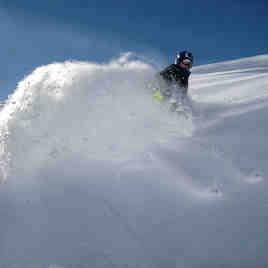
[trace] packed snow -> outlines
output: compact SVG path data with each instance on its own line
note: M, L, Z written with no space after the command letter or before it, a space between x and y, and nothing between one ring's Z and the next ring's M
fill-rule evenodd
M69 61L40 67L21 81L14 92L0 107L0 217L1 221L0 238L0 268L106 268L206 267L268 267L268 202L267 193L268 125L268 55L264 55L232 61L194 67L190 81L188 107L191 111L188 118L171 113L164 103L153 98L152 82L158 69L128 53L107 63Z

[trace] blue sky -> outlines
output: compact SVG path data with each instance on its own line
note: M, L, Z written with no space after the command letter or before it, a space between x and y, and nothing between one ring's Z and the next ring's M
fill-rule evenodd
M196 65L216 62L268 53L268 1L231 0L221 1L176 1L172 0L168 1L130 1L126 0L102 1L93 0L89 1L47 0L40 1L24 0L0 0L0 27L2 39L0 43L1 68L0 85L1 89L0 98L4 98L14 90L16 83L38 66L57 61L63 61L69 59L103 62L117 56L122 52L132 51L152 59L162 66L171 62L178 51L185 49L191 50L195 56Z

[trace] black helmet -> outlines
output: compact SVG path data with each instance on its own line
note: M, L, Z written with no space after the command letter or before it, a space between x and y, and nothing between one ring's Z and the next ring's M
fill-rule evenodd
M184 62L186 63L191 65L189 66L192 66L194 59L194 58L191 52L187 51L184 51L180 52L180 53L176 55L175 62L175 64L181 64L179 63Z

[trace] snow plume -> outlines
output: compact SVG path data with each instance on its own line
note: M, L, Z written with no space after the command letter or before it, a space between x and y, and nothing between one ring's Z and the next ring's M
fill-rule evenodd
M101 267L131 268L172 267L267 267L267 176L268 172L267 163L268 149L267 144L268 76L268 56L263 56L194 68L190 83L190 104L193 116L187 119L173 115L163 104L152 97L153 93L150 85L156 71L151 65L128 53L107 63L73 62L56 63L38 68L21 82L0 111L0 170L2 183L0 189L0 267L75 268Z
M7 168L12 166L12 173L20 174L29 168L33 171L35 165L40 167L51 157L55 159L65 157L67 153L78 154L81 158L99 160L116 161L128 161L136 153L144 153L148 152L150 145L165 140L169 140L170 133L182 132L168 113L163 113L153 101L151 92L147 86L154 72L153 68L147 64L138 60L131 60L131 53L124 54L118 59L105 64L98 64L82 62L72 62L56 63L38 68L20 83L14 94L10 97L0 115L2 138L1 144L2 156L2 177L7 177Z

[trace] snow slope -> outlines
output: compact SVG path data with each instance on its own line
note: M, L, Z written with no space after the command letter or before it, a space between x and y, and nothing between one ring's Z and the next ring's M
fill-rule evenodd
M149 84L156 70L144 61L132 58L129 53L108 63L72 62L56 63L38 68L21 82L0 111L0 174L1 178L0 193L0 267L77 268L99 267L267 267L268 231L267 167L268 147L266 140L268 112L268 55L202 66L193 68L190 86L190 99L194 115L191 119L178 118L153 98Z

